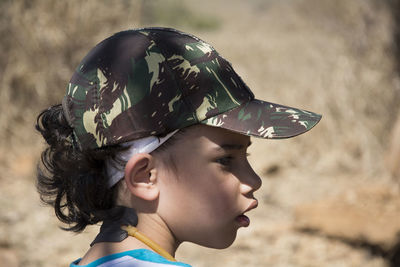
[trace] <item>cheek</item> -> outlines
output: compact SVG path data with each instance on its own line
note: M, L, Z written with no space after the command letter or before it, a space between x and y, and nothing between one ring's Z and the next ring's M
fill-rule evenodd
M230 245L235 238L237 230L234 221L236 216L240 193L237 179L230 174L222 171L219 167L212 164L202 164L199 161L195 166L187 164L180 168L178 174L171 175L162 181L164 182L163 189L160 194L159 209L160 214L178 239L182 241L189 241L209 247L224 248Z
M207 218L208 220L225 216L233 211L239 192L239 185L231 174L222 172L218 167L212 165L210 166L204 167L194 172L186 172L186 176L179 176L182 181L180 190L182 205L185 205L185 209L189 208L193 211L198 213Z
M229 212L234 209L239 195L239 185L233 177L224 177L225 179L221 181L218 177L214 177L213 176L214 180L209 187L204 189L205 190L204 194L207 198L207 204L213 208L214 213L219 214L223 214Z

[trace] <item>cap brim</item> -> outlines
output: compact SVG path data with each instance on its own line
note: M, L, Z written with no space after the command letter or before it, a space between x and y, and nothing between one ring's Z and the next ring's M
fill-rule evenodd
M280 105L255 99L236 108L202 121L200 122L207 125L226 129L243 134L262 138L275 139L290 138L308 131L316 125L320 120L322 116L312 112L291 107Z

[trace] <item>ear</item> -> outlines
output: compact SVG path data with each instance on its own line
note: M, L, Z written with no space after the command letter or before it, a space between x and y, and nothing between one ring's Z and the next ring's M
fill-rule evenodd
M159 195L159 189L157 185L157 172L155 168L155 161L154 157L149 154L144 153L134 155L130 158L125 167L125 180L128 190L135 196L143 200L152 201L157 199Z

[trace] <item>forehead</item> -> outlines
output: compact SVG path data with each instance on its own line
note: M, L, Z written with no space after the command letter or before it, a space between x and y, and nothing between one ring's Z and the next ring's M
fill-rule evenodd
M187 128L184 134L180 143L185 147L189 147L201 149L202 148L217 148L226 145L235 145L242 146L246 148L250 142L250 137L245 135L239 134L222 128L214 127L203 125L195 125Z

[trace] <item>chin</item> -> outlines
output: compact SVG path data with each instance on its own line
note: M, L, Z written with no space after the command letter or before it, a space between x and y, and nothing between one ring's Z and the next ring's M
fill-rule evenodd
M209 248L218 249L225 249L231 246L235 240L236 238L236 231L235 234L228 237L227 236L216 239L211 240L211 242L207 242L207 244L199 244L201 245Z

